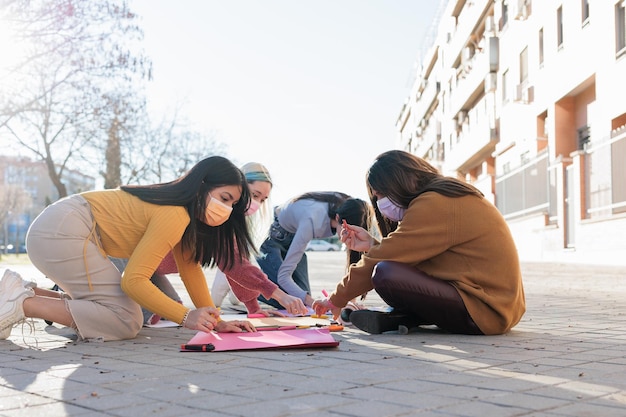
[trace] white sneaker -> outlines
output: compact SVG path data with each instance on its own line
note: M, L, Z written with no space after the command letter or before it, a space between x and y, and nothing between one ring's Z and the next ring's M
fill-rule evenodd
M23 303L25 299L34 296L34 283L22 279L20 275L13 271L7 270L0 282L0 340L7 339L10 335L13 326L26 318L23 310Z
M12 270L6 269L4 274L0 282L0 294L4 293L6 289L7 290L16 286L21 285L26 288L36 288L37 284L36 282L23 279L20 274Z

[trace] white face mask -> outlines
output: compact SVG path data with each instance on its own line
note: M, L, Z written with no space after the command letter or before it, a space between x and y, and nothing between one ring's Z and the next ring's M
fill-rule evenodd
M389 198L385 197L377 200L377 205L380 212L386 217L391 220L395 222L401 221L403 217L406 210L392 202Z

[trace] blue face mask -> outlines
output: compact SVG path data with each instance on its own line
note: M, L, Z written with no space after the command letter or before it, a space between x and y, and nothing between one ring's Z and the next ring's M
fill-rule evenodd
M395 222L402 220L406 210L392 202L389 198L385 197L384 198L378 199L376 203L380 212L386 217L391 220Z

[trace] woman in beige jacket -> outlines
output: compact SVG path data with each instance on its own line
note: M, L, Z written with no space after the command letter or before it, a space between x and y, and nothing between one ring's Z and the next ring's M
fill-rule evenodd
M517 250L506 222L494 205L488 201L478 189L458 179L443 176L427 162L407 152L394 150L380 154L367 173L367 187L376 215L382 238L379 242L362 228L344 224L340 237L348 248L363 252L361 260L352 266L329 298L315 301L314 307L318 315L331 309L336 319L349 300L374 289L393 310L389 313L357 309L348 318L355 326L370 333L380 333L404 326L435 325L448 332L463 334L503 334L519 322L525 311L525 299Z

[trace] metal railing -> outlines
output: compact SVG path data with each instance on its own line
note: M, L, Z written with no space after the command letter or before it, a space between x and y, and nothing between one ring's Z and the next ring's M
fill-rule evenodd
M626 131L620 135L595 143L591 142L585 150L584 163L585 198L586 209L585 213L587 219L607 218L620 213L626 213Z
M523 165L515 169L496 178L496 206L507 220L513 218L535 213L550 213L550 181L548 181L548 152L543 152Z

